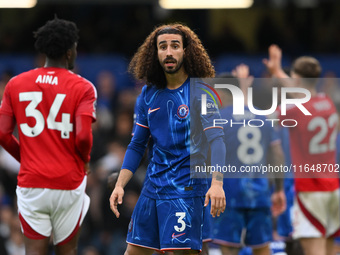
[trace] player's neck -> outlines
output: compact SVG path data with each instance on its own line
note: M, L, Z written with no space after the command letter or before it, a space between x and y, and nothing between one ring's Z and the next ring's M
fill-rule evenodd
M184 68L179 69L176 73L172 74L165 73L166 78L167 82L167 88L170 89L176 89L180 87L186 80L188 77L188 76L184 70Z
M301 86L306 89L311 93L311 97L314 97L318 94L316 88L315 87L305 86ZM303 97L302 94L301 97Z
M67 69L67 61L65 60L55 60L47 58L46 59L44 67L54 67L63 68Z

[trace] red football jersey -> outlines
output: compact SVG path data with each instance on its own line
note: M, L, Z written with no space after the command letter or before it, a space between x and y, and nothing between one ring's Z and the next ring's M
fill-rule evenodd
M336 140L338 124L338 116L334 105L330 98L323 94L319 94L302 105L312 114L306 116L299 108L295 106L288 108L286 116L280 114L280 119L294 119L298 123L296 127L289 127L290 139L290 144L292 163L295 170L295 185L296 191L333 191L339 187L338 171L335 166L336 162Z
M10 115L16 119L18 128L20 145L21 165L18 177L18 186L25 187L59 189L69 190L74 189L80 185L85 175L84 163L76 150L75 141L75 117L79 115L89 115L96 121L95 106L97 95L96 90L92 83L71 71L61 68L50 67L48 68L38 68L21 74L12 78L6 86L0 110L0 114Z

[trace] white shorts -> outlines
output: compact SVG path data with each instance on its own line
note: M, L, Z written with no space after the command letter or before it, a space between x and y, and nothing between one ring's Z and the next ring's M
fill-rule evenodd
M90 198L86 195L85 190L87 181L87 177L85 176L83 181L79 187L74 190L61 190L41 188L29 188L17 187L16 192L17 196L18 212L32 229L39 234L46 237L53 235L53 243L55 245L63 241L70 236L77 226L78 222L80 226L88 210L90 202Z
M304 238L309 238L330 237L336 233L340 228L340 192L338 188L337 190L330 192L298 192L294 200L293 211L293 239Z

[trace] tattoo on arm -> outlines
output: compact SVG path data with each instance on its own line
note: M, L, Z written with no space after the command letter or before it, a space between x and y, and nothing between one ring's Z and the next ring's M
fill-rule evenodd
M215 178L217 181L223 181L223 176L219 175L216 175Z

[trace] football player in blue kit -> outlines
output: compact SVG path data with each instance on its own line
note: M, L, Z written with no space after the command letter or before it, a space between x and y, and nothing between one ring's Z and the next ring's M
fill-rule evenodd
M137 102L137 119L134 135L128 147L122 167L117 182L110 198L110 206L115 215L119 218L118 204L123 203L124 188L135 172L143 155L150 136L153 142L152 154L147 170L147 174L139 200L132 215L128 230L126 255L152 254L154 250L163 252L169 250L177 254L198 254L202 248L202 231L204 208L210 201L212 217L219 216L225 209L225 197L223 187L223 174L215 172L212 176L211 184L209 189L207 178L192 178L191 173L193 165L203 165L207 157L207 152L210 146L211 152L211 161L215 164L224 165L226 158L218 156L226 150L223 140L223 130L219 127L214 127L213 120L219 117L218 110L201 118L199 107L191 107L200 105L198 101L203 90L195 89L191 86L190 77L196 77L209 78L214 76L215 72L209 57L197 36L189 27L179 24L170 24L157 27L146 39L134 56L129 66L129 71L138 79L146 82ZM190 141L195 133L195 142Z
M271 250L269 245L272 240L272 214L276 216L284 211L285 207L285 195L283 189L283 179L275 178L275 189L272 195L269 181L267 177L261 173L257 173L236 171L235 175L228 173L229 177L225 173L224 188L227 195L227 201L226 212L219 217L214 219L213 242L219 244L223 255L238 255L243 245L250 246L254 255L271 255ZM279 165L284 163L284 157L279 137L271 123L265 120L265 116L256 115L250 111L247 105L247 90L251 82L244 73L249 73L249 68L245 65L239 65L236 69L237 76L246 78L238 79L233 76L225 76L222 83L231 84L238 87L242 90L245 100L244 114L241 115L233 114L232 98L227 89L219 90L219 94L225 96L223 101L226 105L220 110L221 118L228 121L224 128L226 149L226 162L238 170L247 169L255 169L251 166L256 166Z

